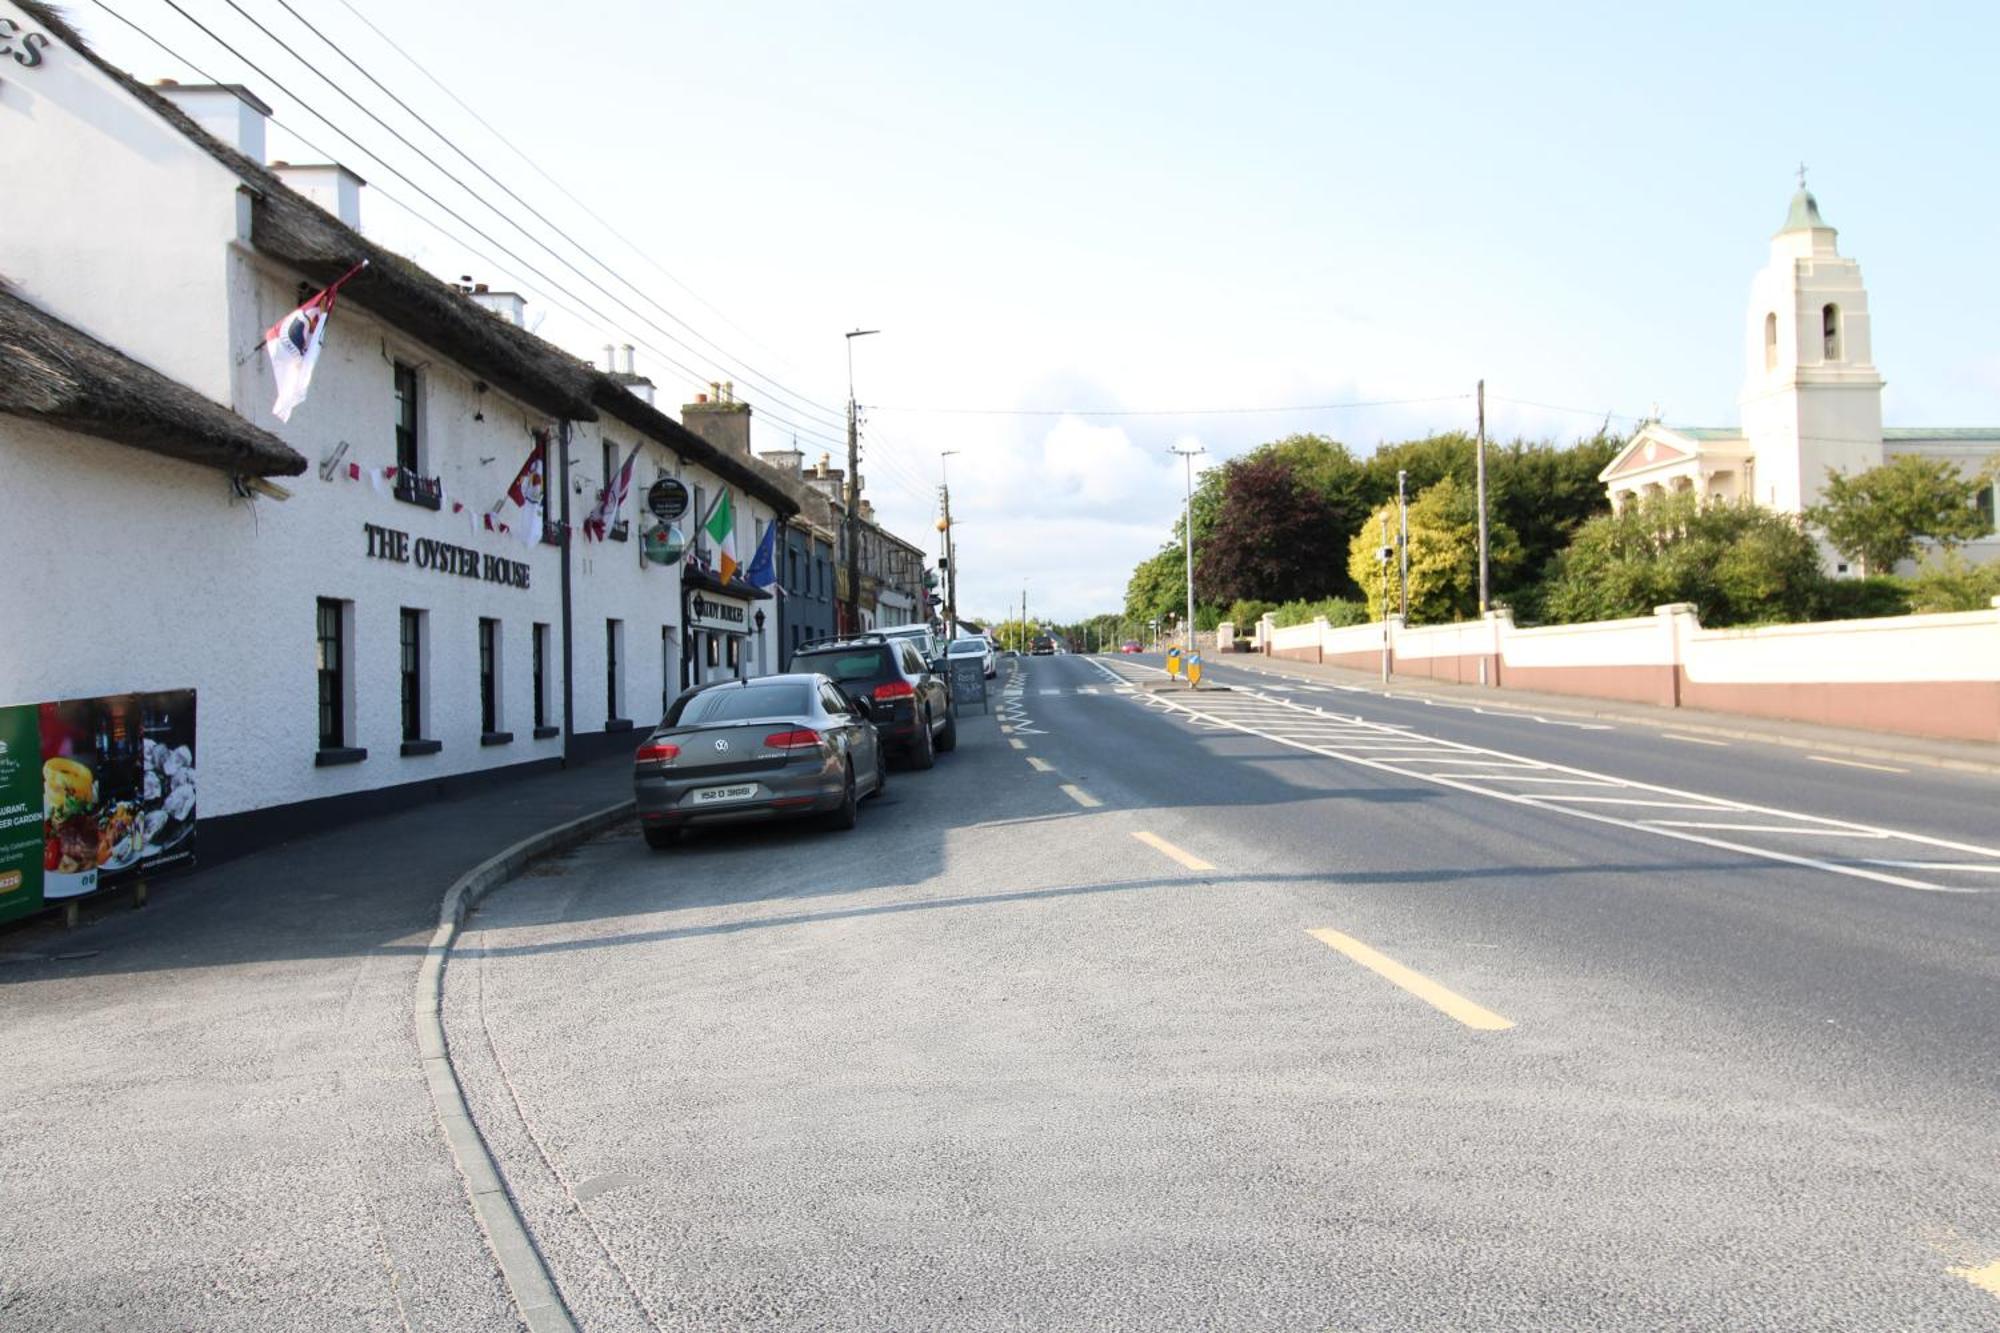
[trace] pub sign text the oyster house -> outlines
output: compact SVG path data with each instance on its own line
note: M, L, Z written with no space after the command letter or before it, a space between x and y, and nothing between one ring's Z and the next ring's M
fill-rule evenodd
M525 589L530 586L531 567L524 562L515 561L429 538L412 539L406 532L389 529L373 524L364 524L366 552L369 557L412 565L421 569Z

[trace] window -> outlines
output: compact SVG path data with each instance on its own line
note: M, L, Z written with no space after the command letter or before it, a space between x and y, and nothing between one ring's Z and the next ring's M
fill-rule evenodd
M1777 365L1777 318L1775 312L1767 313L1764 325L1764 364L1767 371L1775 369Z
M1822 315L1823 358L1827 361L1836 362L1842 359L1840 328L1840 312L1837 304L1829 303L1823 307Z
M344 634L345 608L341 601L321 598L317 603L317 661L320 749L337 749L345 747L347 741Z
M726 642L727 667L732 675L737 674L741 661L741 640L739 636L731 634L723 637Z
M695 726L731 721L797 717L810 712L811 688L801 682L714 688L683 696L669 713L665 725Z
M549 626L544 623L537 623L532 626L531 643L531 664L533 704L533 725L539 731L547 726L548 679L547 674L547 657L549 637Z
M478 636L481 731L486 734L497 733L501 728L499 682L499 631L500 623L497 619L481 617L478 623Z
M786 554L787 566L787 577L786 584L787 588L795 592L798 590L798 557L796 549L788 549Z
M396 362L392 365L396 413L396 464L400 472L414 477L421 474L418 426L418 390L416 369L404 363Z
M620 719L621 679L621 656L623 632L622 620L611 619L606 622L606 705L607 719Z
M1975 505L1984 523L1984 527L1986 535L1993 535L1996 531L1996 500L2000 500L2000 480L1978 491L1975 500Z
M694 529L694 549L697 560L705 563L708 558L708 552L706 534L703 526L708 515L705 488L697 484L693 487L694 503L690 512Z
M423 739L423 611L405 608L400 611L400 662L402 739L406 742Z

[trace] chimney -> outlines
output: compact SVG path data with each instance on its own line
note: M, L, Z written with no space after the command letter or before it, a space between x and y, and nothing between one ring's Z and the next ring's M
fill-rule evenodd
M613 374L617 373L616 354L616 347L612 344L604 344L603 348L604 360L604 370L608 373Z
M629 343L622 346L625 375L635 375L635 346Z
M747 460L751 459L751 410L749 405L723 400L720 393L721 385L714 382L711 395L697 395L696 401L682 407L682 424L725 454Z
M803 474L803 452L795 448L762 452L758 457L768 465L787 477L797 478Z
M830 453L823 451L815 467L815 476L822 479L827 476L830 463Z
M494 291L484 282L474 282L470 275L461 275L460 288L473 302L517 327L525 327L525 299L518 293L510 291Z
M209 134L261 166L266 161L266 124L272 109L241 85L202 84L181 84L168 79L154 84L156 90Z
M279 161L270 164L271 170L285 184L351 228L360 229L360 192L366 182L352 171L337 163L295 164Z

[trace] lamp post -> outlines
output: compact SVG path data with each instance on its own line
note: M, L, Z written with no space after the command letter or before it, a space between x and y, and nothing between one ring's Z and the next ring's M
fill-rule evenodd
M860 629L858 550L859 526L859 482L858 413L854 390L852 349L855 338L877 334L879 330L856 329L845 333L849 383L849 397L847 405L847 435L848 455L846 489L846 502L844 506L844 564L847 576L845 605L848 633L856 632Z
M1185 625L1186 652L1190 657L1195 653L1194 630L1195 623L1192 554L1192 458L1206 451L1199 445L1178 445L1170 446L1169 452L1182 456L1185 463L1187 489L1184 516L1184 535L1186 570L1186 607L1187 613Z

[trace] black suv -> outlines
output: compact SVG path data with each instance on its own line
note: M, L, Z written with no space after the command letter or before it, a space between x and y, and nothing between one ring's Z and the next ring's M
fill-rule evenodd
M874 632L808 642L794 652L789 669L794 672L816 672L833 679L850 695L866 701L884 748L907 758L915 769L931 768L936 753L953 750L956 744L956 718L947 677L924 660L914 643Z

